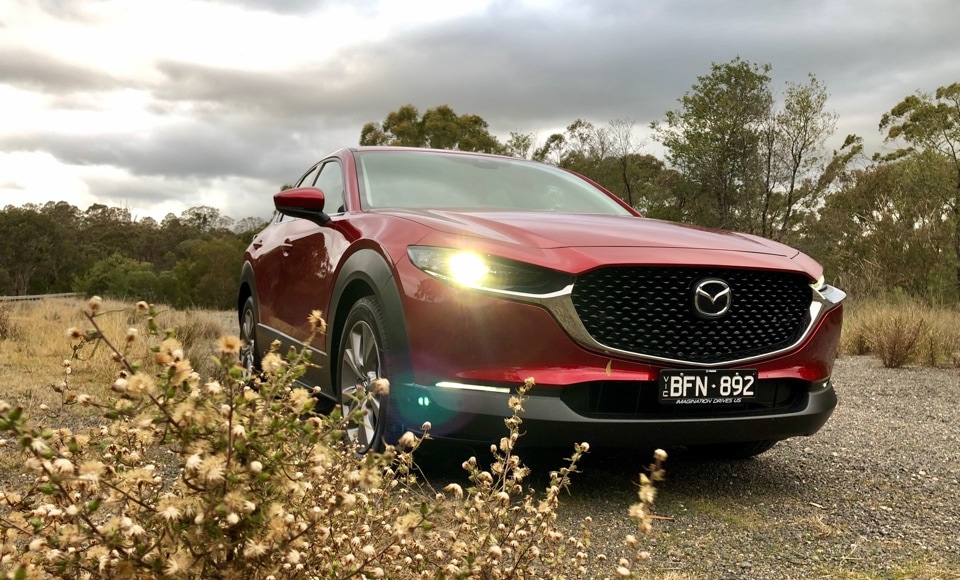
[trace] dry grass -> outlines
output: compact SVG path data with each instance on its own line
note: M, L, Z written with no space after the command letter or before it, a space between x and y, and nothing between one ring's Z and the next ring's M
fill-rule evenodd
M106 349L98 349L89 360L74 360L71 364L71 374L67 377L62 362L73 357L72 341L66 331L73 326L85 331L90 326L82 312L86 305L85 301L73 299L50 299L42 301L0 304L0 323L7 329L6 336L0 336L0 386L6 401L23 405L27 414L36 418L56 416L60 405L59 396L52 387L67 380L72 390L107 399L109 387L115 378L116 366L108 362L110 357ZM177 328L176 335L184 346L187 356L201 368L211 350L214 340L226 332L224 314L210 311L168 311L161 312L158 321L163 327ZM146 316L136 314L132 304L105 299L101 311L106 313L98 319L109 337L124 337L130 327L142 333L147 332ZM134 352L134 358L149 361L151 354L142 349ZM70 413L76 415L80 410L73 408Z
M889 369L911 364L917 364L929 366L960 366L960 313L957 309L927 305L903 298L894 300L874 300L851 304L847 309L840 346L840 354L877 356Z

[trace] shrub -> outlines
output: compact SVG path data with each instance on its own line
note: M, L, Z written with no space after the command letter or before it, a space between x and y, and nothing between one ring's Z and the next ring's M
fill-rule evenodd
M485 470L474 456L464 463L472 486L447 485L440 493L417 479L413 455L423 439L408 433L383 453L356 454L345 434L347 424L361 416L315 415L312 393L293 386L308 364L305 353L271 351L262 359L263 375L251 377L236 363L240 342L231 336L219 339L216 348L217 373L207 381L201 380L172 332L159 336L155 309L144 303L137 304L146 321L144 333L131 330L118 339L106 336L99 323L99 301L94 297L88 313L89 329L71 331L78 342L74 352L98 346L111 350L120 368L111 388L117 399L103 404L61 382L62 404L99 407L109 421L87 435L32 425L21 408L0 401L0 430L14 436L36 481L0 492L0 521L4 534L0 548L0 577L238 578L303 577L501 577L586 576L591 553L587 540L562 533L556 522L559 496L589 445L577 444L568 464L555 472L542 495L523 485L529 472L515 452L525 395L535 384L529 379L511 400L506 436L490 449L495 461ZM650 528L650 511L665 454L658 451L648 477L642 476L638 503L629 510L643 532ZM617 574L629 575L632 564L647 557L632 536L627 538L628 556L617 560ZM158 335L151 360L134 360L130 353L143 336Z
M876 302L862 305L859 315L850 321L844 332L841 350L855 354L873 354L879 357L884 366L890 368L898 368L911 361L926 334L927 324L924 309L915 303L900 303Z
M931 366L956 365L960 362L960 312L955 308L925 304L910 298L894 295L889 298L851 303L846 314L840 348L841 354L866 355L878 356L886 367L897 367L910 363L918 363Z
M20 333L20 329L12 319L12 307L8 304L0 304L0 340L8 340L17 338Z
M879 320L874 330L874 348L880 358L883 365L888 368L899 368L908 362L917 349L926 328L926 322L923 317L913 312L906 312Z

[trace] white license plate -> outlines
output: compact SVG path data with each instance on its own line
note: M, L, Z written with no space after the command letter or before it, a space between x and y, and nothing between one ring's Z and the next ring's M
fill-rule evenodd
M739 404L756 399L757 370L738 370L698 369L696 370L662 370L659 374L659 400L661 404L680 405L728 405Z

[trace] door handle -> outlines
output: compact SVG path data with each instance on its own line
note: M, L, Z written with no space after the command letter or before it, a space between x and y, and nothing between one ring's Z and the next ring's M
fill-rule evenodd
M289 238L284 240L284 242L280 244L284 256L288 256L292 250L293 246Z

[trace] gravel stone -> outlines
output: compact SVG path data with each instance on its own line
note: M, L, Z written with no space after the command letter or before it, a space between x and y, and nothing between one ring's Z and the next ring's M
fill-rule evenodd
M957 369L916 368L884 369L875 358L845 357L838 359L833 377L840 405L818 435L784 441L759 457L741 461L713 461L698 459L682 450L673 450L666 463L667 481L660 484L654 511L659 516L650 535L640 537L640 549L650 551L650 561L634 566L636 572L654 577L770 578L960 578L960 428L957 417L960 377ZM572 532L586 516L592 516L592 548L614 561L621 556L632 557L622 538L638 532L635 524L625 514L636 498L638 472L653 459L649 453L591 450L562 505L559 516ZM595 576L611 576L613 571L595 565ZM518 452L528 464L521 441Z

